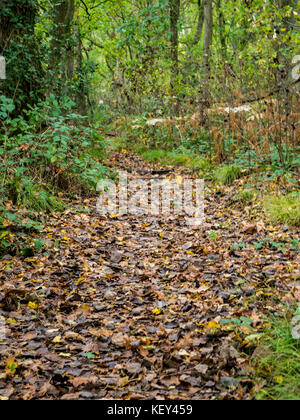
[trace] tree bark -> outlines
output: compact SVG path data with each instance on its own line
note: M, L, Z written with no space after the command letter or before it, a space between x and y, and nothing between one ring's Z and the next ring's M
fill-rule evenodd
M201 0L198 0L198 16L197 27L193 42L193 45L197 45L200 41L202 37L204 21L204 9L203 4Z
M219 33L220 41L221 53L224 63L224 65L227 60L227 47L225 31L225 19L224 14L222 8L222 4L221 0L217 0L216 3L218 18Z
M178 115L180 110L178 94L177 85L178 87L179 67L178 53L179 39L179 35L178 24L180 16L180 0L170 0L170 16L171 38L171 78L170 83L171 105L171 111L173 116Z
M74 52L72 36L73 21L75 9L75 0L56 0L53 5L53 9L52 13L53 19L52 34L51 51L49 63L50 70L52 73L52 79L55 81L59 75L63 83L72 77L74 64Z
M212 0L204 0L204 35L203 54L203 58L202 62L205 82L209 79L211 68L211 48L213 32L213 13Z
M83 72L83 62L82 45L82 41L81 37L80 28L76 27L77 49L77 60L76 67L77 73L79 76L77 91L76 98L77 107L79 111L82 115L86 115L87 113L87 104L86 97L87 99L86 82Z

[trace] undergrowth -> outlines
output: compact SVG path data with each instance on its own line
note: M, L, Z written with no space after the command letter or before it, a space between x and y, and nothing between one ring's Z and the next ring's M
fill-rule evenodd
M300 226L300 192L293 192L286 195L272 196L266 198L265 203L265 209L266 213L271 220L276 223L292 225L296 226Z
M41 103L27 110L24 115L12 116L15 108L13 101L5 96L0 96L0 240L0 253L6 253L16 248L20 234L16 233L25 230L36 230L41 228L41 213L49 213L63 211L65 207L60 195L67 197L71 195L91 194L96 188L98 181L110 173L102 164L105 141L96 127L89 126L86 118L71 111L74 105L70 99L66 98L59 103L54 95L50 95L45 102Z
M243 174L242 170L238 167L233 165L224 165L215 170L213 175L216 182L220 184L229 185L233 184L237 179L241 178Z
M269 325L264 332L260 339L259 344L261 351L262 356L255 356L253 362L256 373L256 381L260 390L256 396L257 399L286 400L300 400L300 336L296 340L292 334L293 322L299 321L300 311L300 306L293 319L274 317L270 321Z

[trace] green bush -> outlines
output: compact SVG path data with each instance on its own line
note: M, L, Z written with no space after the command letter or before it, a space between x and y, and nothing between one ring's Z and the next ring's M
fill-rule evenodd
M12 116L15 109L15 105L12 100L4 96L0 96L0 118L1 122L0 131L0 253L4 254L9 252L14 253L21 249L31 231L42 229L39 213L44 212L49 213L64 210L64 203L55 196L60 190L67 194L71 192L89 192L95 188L100 179L108 175L108 171L101 163L104 153L104 139L99 134L96 128L89 126L85 118L72 112L73 102L67 98L59 103L54 96L50 95L46 101L26 111L22 115ZM27 233L23 239L23 232Z
M99 179L105 175L105 169L99 161L101 157L101 152L104 148L104 139L99 136L96 129L88 126L84 117L70 111L74 103L67 98L60 105L54 96L50 95L46 102L42 103L26 112L26 119L22 117L10 118L10 113L15 109L12 100L0 96L0 116L3 120L3 128L0 132L0 173L2 180L2 188L4 187L7 179L17 178L27 176L43 182L52 182L53 186L64 189L72 184L76 187L85 188L95 188Z

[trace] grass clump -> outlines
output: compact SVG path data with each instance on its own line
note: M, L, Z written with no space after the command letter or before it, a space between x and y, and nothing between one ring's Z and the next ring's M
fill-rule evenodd
M198 157L193 153L187 150L185 151L180 150L178 151L168 151L160 149L150 150L147 147L135 147L134 151L140 154L146 160L153 163L159 163L163 165L184 166L190 169L195 172L203 171L203 172L211 170L211 164L208 159Z
M154 163L158 162L163 164L167 164L168 159L167 158L167 152L163 150L147 150L141 154L144 159L152 163Z
M185 166L189 165L191 158L187 153L187 155L182 153L172 152L170 153L168 153L167 157L170 165L179 166Z
M260 347L266 349L264 357L254 357L253 361L256 373L256 379L258 383L263 381L265 385L256 396L257 399L263 400L267 399L276 400L300 400L300 340L294 339L292 335L292 321L287 319L273 318L260 340ZM295 315L300 314L300 305Z
M236 198L236 201L246 204L251 202L252 201L253 201L256 196L256 193L252 190L242 190L238 192L235 198Z
M128 145L125 139L121 137L117 137L110 141L108 145L108 147L107 145L108 150L113 152L116 151L120 151L127 148L128 146Z
M173 151L172 152L159 149L151 150L142 148L140 149L135 149L135 152L140 153L143 158L148 161L154 163L159 163L163 165L186 166L190 160L190 157L187 155Z
M238 167L234 165L224 165L214 171L214 178L217 183L225 185L231 185L235 182L234 181L242 177L242 170Z
M269 197L265 200L265 211L268 217L271 221L276 222L281 224L285 224L297 226L300 226L300 195L297 191L286 195L281 195L277 196Z
M209 160L204 158L195 157L193 158L192 158L189 164L190 168L195 172L200 171L206 172L211 170L212 166Z
M63 211L65 207L61 200L50 193L39 185L35 184L31 179L23 179L23 180L14 178L8 183L7 188L9 195L13 200L14 204L21 208L29 211L50 213Z

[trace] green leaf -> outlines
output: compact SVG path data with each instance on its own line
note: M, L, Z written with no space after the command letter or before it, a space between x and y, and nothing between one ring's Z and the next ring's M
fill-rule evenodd
M97 356L95 354L91 352L88 352L84 354L84 358L85 357L88 359L93 359Z

